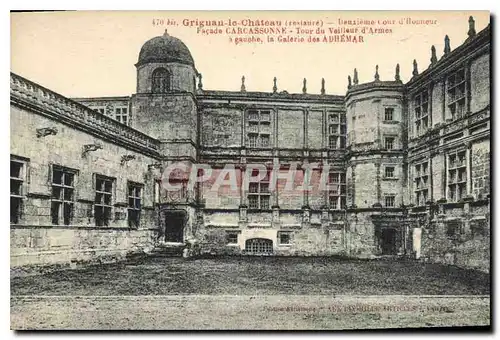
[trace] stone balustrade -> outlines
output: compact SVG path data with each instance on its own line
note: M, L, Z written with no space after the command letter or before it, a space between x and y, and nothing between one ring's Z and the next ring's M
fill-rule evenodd
M10 74L11 97L24 102L31 105L34 105L44 110L44 112L53 115L56 119L61 120L61 118L74 122L76 127L80 126L107 137L112 137L119 142L129 143L156 153L159 149L159 141L146 135L111 118L39 85L13 73Z

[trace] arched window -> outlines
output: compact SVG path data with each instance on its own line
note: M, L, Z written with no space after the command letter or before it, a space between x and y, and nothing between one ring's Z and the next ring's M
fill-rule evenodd
M167 70L163 68L159 68L154 71L152 77L152 92L155 93L165 93L170 91L171 89L170 78L170 74Z

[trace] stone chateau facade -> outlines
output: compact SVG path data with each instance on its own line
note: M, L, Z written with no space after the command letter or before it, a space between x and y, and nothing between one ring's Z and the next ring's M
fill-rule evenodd
M178 39L167 34L150 39L141 48L137 64L137 89L135 94L123 97L67 98L11 72L11 265L66 263L119 256L138 251L150 251L159 245L178 246L191 238L203 243L219 242L231 253L290 255L338 255L354 257L399 256L487 269L490 255L490 26L477 33L471 16L466 41L452 50L447 36L443 55L439 56L432 46L429 68L420 71L414 60L412 78L405 84L400 79L398 64L393 81L380 79L377 67L373 81L361 83L356 69L344 95L325 94L324 82L320 94L308 94L305 78L301 94L278 91L276 78L271 92L247 92L243 78L240 92L204 90L201 76L186 45ZM217 170L233 163L238 179L250 163L266 164L270 174L248 188L208 190L209 182L189 187L184 176L169 177L184 189L171 193L162 186L162 171L174 162L206 164ZM285 191L278 181L277 190L269 190L269 178L296 163L300 172L313 163L312 176L318 176L328 164L328 180L334 190L309 192Z

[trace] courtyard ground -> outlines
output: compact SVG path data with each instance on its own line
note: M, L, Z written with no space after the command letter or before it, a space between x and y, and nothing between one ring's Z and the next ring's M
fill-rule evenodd
M228 258L185 260L181 258L147 257L119 263L60 270L43 273L13 271L11 278L11 328L18 329L220 329L329 329L448 326L473 325L489 325L489 274L450 266L393 260L352 260L329 258L234 257Z

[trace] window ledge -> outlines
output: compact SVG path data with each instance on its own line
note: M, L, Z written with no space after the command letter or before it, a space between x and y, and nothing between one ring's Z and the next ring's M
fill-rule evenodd
M278 244L279 247L290 247L293 245L291 244Z
M383 120L382 123L387 124L393 124L397 125L395 124L400 124L400 122L399 121L391 120Z
M247 212L250 213L269 213L273 211L272 209L249 209L251 208L247 209Z
M381 179L385 180L390 181L397 181L400 179L397 177L384 177Z

